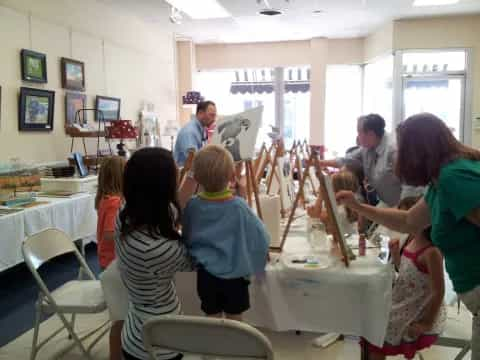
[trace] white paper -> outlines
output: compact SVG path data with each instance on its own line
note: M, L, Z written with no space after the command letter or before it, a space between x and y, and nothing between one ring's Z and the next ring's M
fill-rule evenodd
M262 121L263 106L247 110L241 113L226 116L217 121L216 127L212 139L211 143L224 146L232 155L235 161L246 160L253 159L255 154L255 145L256 141Z

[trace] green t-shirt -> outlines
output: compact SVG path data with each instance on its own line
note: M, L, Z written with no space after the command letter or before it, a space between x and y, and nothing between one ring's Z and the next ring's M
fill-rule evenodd
M480 284L480 228L466 219L467 215L473 210L480 207L480 161L475 161L460 159L446 165L441 169L438 182L430 186L425 196L425 200L430 210L432 229L432 241L441 251L444 255L447 271L453 283L456 293L463 293L471 290Z

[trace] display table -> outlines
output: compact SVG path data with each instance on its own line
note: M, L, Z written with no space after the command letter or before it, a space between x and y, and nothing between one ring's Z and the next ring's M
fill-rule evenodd
M94 208L94 194L78 194L68 198L47 198L39 197L36 201L49 203L29 208L19 212L0 217L0 271L3 271L24 261L21 251L21 245L26 237L45 229L52 227L58 228L66 233L74 240L92 238L96 231L97 214Z
M348 269L342 263L335 263L325 269L307 271L291 270L279 259L275 259L268 265L264 274L260 274L253 278L250 288L251 309L244 316L245 320L254 325L277 331L298 330L318 332L336 332L344 334L362 336L375 345L383 345L391 302L393 271L390 265L384 265L377 260L376 255L372 253L366 257L355 260ZM127 310L127 301L118 301L127 297L126 289L122 285L118 270L115 266L104 273L102 280L105 296L113 320L120 320L125 317ZM196 290L196 273L178 273L176 279L177 292L182 304L183 313L190 315L201 315L200 305ZM292 254L304 254L311 251L307 241L304 221L297 221L292 228L281 256L286 257Z

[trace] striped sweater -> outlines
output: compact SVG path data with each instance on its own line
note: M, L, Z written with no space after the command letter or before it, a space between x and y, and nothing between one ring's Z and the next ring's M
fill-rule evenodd
M144 348L142 338L142 328L145 321L154 316L180 313L180 304L173 280L175 273L181 271L187 271L192 269L192 262L183 243L179 241L162 238L155 239L150 236L146 230L137 230L125 236L120 236L120 221L118 216L116 221L115 252L117 254L120 273L129 295L129 308L122 332L122 348L129 354L139 359L149 359L148 355ZM157 349L155 359L164 360L173 358L179 354L162 349Z

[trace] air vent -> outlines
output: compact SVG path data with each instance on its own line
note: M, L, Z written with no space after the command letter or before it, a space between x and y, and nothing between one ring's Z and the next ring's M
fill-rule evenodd
M264 9L260 11L259 12L260 15L271 16L281 15L283 12L281 10L269 8L268 9Z

